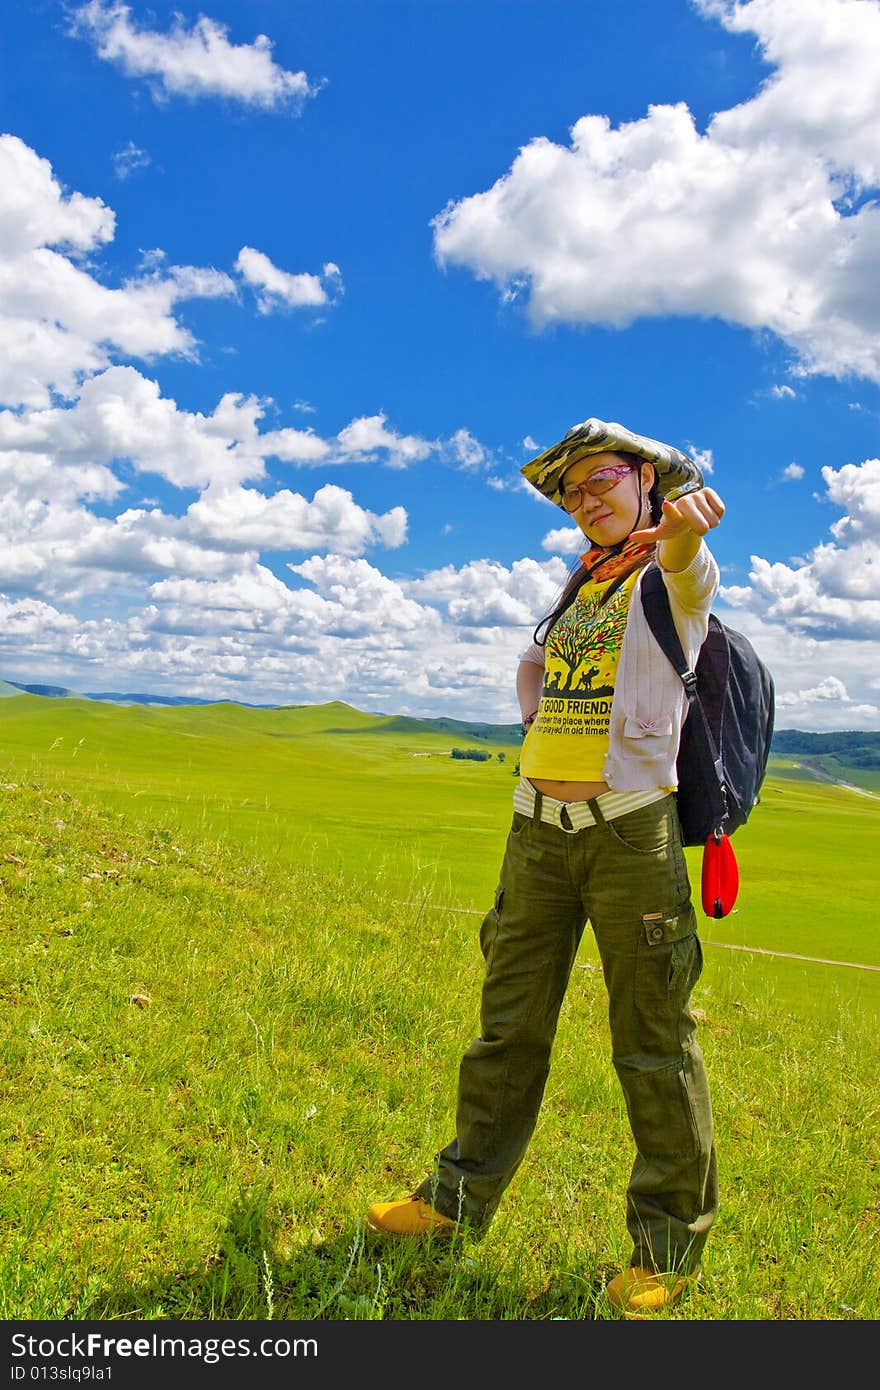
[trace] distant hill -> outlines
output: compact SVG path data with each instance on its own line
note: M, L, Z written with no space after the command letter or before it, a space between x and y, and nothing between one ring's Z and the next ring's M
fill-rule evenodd
M841 731L826 733L815 733L792 730L782 730L774 733L771 746L771 754L810 757L832 755L850 766L864 768L880 768L880 731Z
M507 743L522 736L519 723L496 724L443 717L433 718L386 714L380 711L361 711L340 701L319 705L257 703L228 699L212 700L194 696L175 696L138 692L80 692L67 687L42 684L25 684L0 679L0 698L25 693L44 697L98 701L123 705L165 706L169 707L235 705L253 709L282 710L308 707L328 711L334 706L341 711L378 716L386 721L381 725L341 727L331 731L352 736L364 733L442 733L475 740ZM880 731L841 731L818 733L793 730L776 730L772 738L771 755L819 758L828 754L853 768L880 769Z
M135 692L81 692L66 687L40 684L24 684L12 681L0 681L0 697L26 693L49 698L68 698L126 704L173 706L226 704L248 702L231 702L227 699L213 700L192 696L168 696L156 694ZM248 707L273 709L283 707L276 704L249 704Z
M226 699L211 700L193 696L167 696L142 693L90 692L80 698L125 704L161 705L166 706L205 705L236 703L246 703L248 708L274 709L283 707L276 704L254 704Z
M327 729L328 733L362 734L429 733L447 733L458 737L489 742L502 742L506 744L522 735L520 723L494 724L457 720L449 718L420 718L398 715L388 717L381 726L345 729Z
M349 735L371 732L442 733L491 742L506 742L521 735L520 724L493 724L476 721L465 721L448 718L420 718L401 715L385 715L379 711L360 711L340 700L315 707L329 710L335 706L341 713L350 711L382 718L386 721L378 729L375 725L344 727L326 731ZM250 702L229 700L212 700L194 696L170 696L138 692L79 692L66 687L40 684L26 684L10 681L0 681L0 694L14 695L24 693L50 698L70 698L128 705L147 705L175 707L188 706L211 706L235 704L254 709L285 709L304 708L301 704L258 704Z
M26 685L15 682L2 682L6 686L10 686L10 690L3 692L7 694L27 693L50 698L64 698L85 699L89 697L71 689L59 686L38 684L30 684Z

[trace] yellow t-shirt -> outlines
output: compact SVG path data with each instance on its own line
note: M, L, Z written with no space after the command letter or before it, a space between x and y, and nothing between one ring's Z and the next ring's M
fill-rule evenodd
M552 628L545 645L544 681L537 715L526 736L521 750L520 769L523 777L575 781L601 781L609 744L610 710L624 630L637 572L632 572L603 606L601 601L610 581L584 583L574 602Z

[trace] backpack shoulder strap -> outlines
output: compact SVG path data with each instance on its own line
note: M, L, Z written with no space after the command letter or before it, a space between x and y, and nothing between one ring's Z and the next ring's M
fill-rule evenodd
M677 673L687 685L685 678L690 672L672 616L667 591L659 567L653 562L646 568L642 578L641 595L644 612L654 638ZM692 692L688 691L689 699Z
M722 759L713 737L699 693L696 673L688 664L672 617L667 590L657 563L651 563L643 573L641 593L642 606L652 634L683 683L690 711L694 714L701 760L706 771L706 782L720 822L727 813L726 785Z

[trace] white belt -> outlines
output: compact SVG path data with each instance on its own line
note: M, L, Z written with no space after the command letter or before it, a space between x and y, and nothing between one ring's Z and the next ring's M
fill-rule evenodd
M541 793L540 821L555 825L567 833L573 833L598 823L588 801L565 802ZM660 787L651 790L632 792L620 792L608 791L594 799L603 820L613 820L632 811L665 798L670 793ZM533 818L537 791L528 779L522 776L514 792L513 809Z

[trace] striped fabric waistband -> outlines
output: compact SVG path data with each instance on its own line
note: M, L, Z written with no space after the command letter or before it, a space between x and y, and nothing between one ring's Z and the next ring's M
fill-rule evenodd
M633 792L605 792L592 801L565 802L537 792L529 780L522 776L514 792L513 802L514 810L530 817L534 816L536 797L541 796L540 819L569 833L575 832L603 821L616 819L632 811L665 798L670 793L662 788ZM593 804L600 810L598 818L592 811Z

